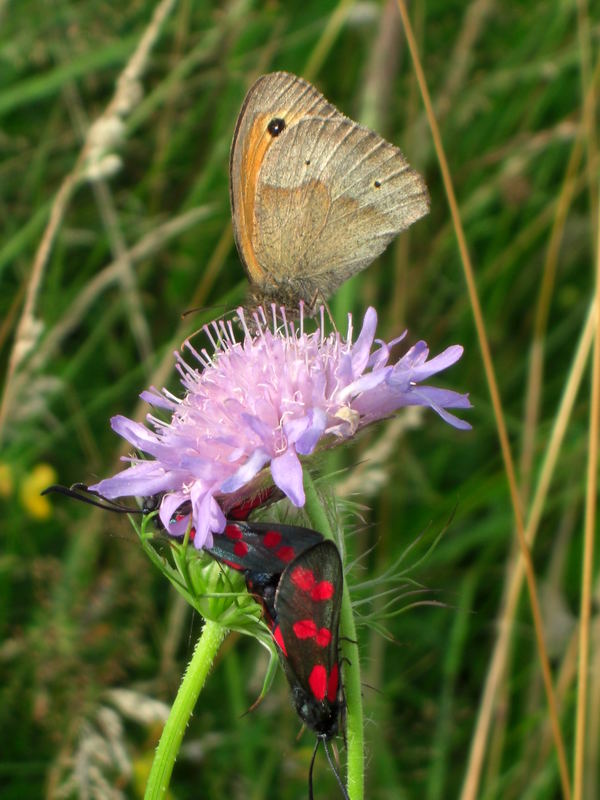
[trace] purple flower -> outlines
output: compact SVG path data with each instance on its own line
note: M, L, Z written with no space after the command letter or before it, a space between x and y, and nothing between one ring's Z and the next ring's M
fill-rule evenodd
M212 533L225 530L225 512L247 498L268 465L273 483L297 506L305 504L301 457L354 436L359 429L408 405L429 406L455 428L467 429L471 427L446 409L470 408L469 396L419 383L457 362L464 349L456 344L429 361L426 342L418 342L396 364L388 364L391 349L403 336L387 344L375 339L377 316L374 308L368 308L357 340L353 345L351 315L346 339L336 332L325 335L322 311L319 329L305 334L303 316L297 324L278 319L274 311L270 326L263 308L254 317L255 328L249 329L242 309L237 310L244 332L242 341L237 341L231 322L217 321L204 328L214 352L197 352L189 342L185 344L197 364L192 367L176 352L176 365L186 392L182 399L154 388L140 395L149 403L172 414L168 423L150 414L146 417L152 429L119 415L111 420L112 429L151 459L131 457L132 466L113 477L89 487L107 498L135 495L148 496L161 495L160 518L168 532L181 536L192 518L196 547L212 546Z

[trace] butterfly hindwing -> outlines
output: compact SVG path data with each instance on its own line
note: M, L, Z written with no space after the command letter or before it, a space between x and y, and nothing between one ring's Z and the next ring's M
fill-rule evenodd
M428 194L423 179L409 164L399 149L371 131L340 115L329 119L306 117L291 125L275 139L265 156L258 176L256 194L256 212L262 222L254 234L254 251L268 281L292 279L301 274L304 280L327 285L327 291L332 292L349 277L367 266L384 250L393 238L427 213L429 208Z

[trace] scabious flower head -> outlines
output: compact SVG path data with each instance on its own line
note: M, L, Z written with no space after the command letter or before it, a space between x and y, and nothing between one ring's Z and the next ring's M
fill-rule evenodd
M429 406L454 428L467 429L471 426L447 410L470 407L469 396L420 383L457 362L464 349L456 344L430 360L426 342L417 342L396 364L389 364L391 350L404 336L387 343L375 339L377 316L373 307L367 310L359 336L354 343L351 315L346 338L334 331L326 335L323 311L318 329L305 333L302 312L298 323L287 322L283 308L279 318L274 307L270 324L263 309L254 314L254 325L248 325L243 309L237 309L243 332L238 338L231 322L220 321L204 327L214 352L197 351L188 340L186 346L194 362L190 364L177 352L174 357L186 393L180 400L165 389L143 392L141 397L155 407L171 413L169 422L148 414L150 428L119 415L110 420L114 431L151 458L129 457L130 468L89 488L108 498L136 495L145 497L160 495L160 520L170 533L180 536L192 521L195 547L213 546L212 534L224 531L227 511L250 496L268 466L273 483L299 508L305 503L301 458L311 455L315 450L353 437L363 427L409 405Z

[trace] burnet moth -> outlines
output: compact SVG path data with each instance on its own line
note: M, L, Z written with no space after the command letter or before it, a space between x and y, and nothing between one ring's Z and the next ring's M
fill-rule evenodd
M334 765L326 742L338 733L340 716L344 705L338 649L339 624L343 585L343 569L337 546L312 529L276 523L247 522L247 516L264 501L262 496L258 496L231 510L224 534L214 536L213 548L205 548L210 555L223 564L244 573L248 590L262 606L265 618L277 647L280 660L290 686L294 706L300 718L318 736L309 771L309 799L313 799L312 776L318 745L322 740L327 758L344 798L348 796ZM151 513L158 507L157 498L145 498L141 509L128 508L88 491L84 484L76 484L70 488L54 485L45 492L58 492L111 511Z
M301 719L320 736L330 738L337 733L339 716L342 706L338 654L338 633L343 581L343 570L337 547L316 531L296 526L237 521L228 523L223 535L215 537L214 546L207 551L221 562L235 569L244 571L248 590L261 603L279 653L281 662L291 687L294 704Z
M254 523L238 520L228 522L223 535L214 538L213 547L207 549L218 561L244 573L248 590L263 607L264 615L275 641L281 663L289 683L295 708L300 718L318 736L309 771L309 797L313 798L312 775L318 744L322 741L330 765L345 799L347 795L333 762L326 742L338 733L340 715L344 706L338 650L339 623L343 585L343 569L337 546L312 529L280 524Z

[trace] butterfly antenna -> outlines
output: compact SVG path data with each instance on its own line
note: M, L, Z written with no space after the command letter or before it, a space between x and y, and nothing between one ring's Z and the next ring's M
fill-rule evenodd
M77 483L69 487L58 484L52 485L41 492L42 496L52 493L60 494L100 508L104 510L108 510L117 513L143 513L141 509L128 507L112 501L93 492L84 484Z
M335 777L339 787L344 800L350 800L349 796L346 789L336 768L334 763L325 737L320 737L323 741L323 745L328 762L331 769ZM316 752L316 747L313 756L313 762ZM312 769L312 763L311 766Z
M338 329L330 308L329 304L327 303L325 299L321 299L321 302L324 307L326 311L333 329L337 334Z
M314 800L313 785L313 770L317 752L320 742L321 737L317 737L311 760L309 770L309 800Z

